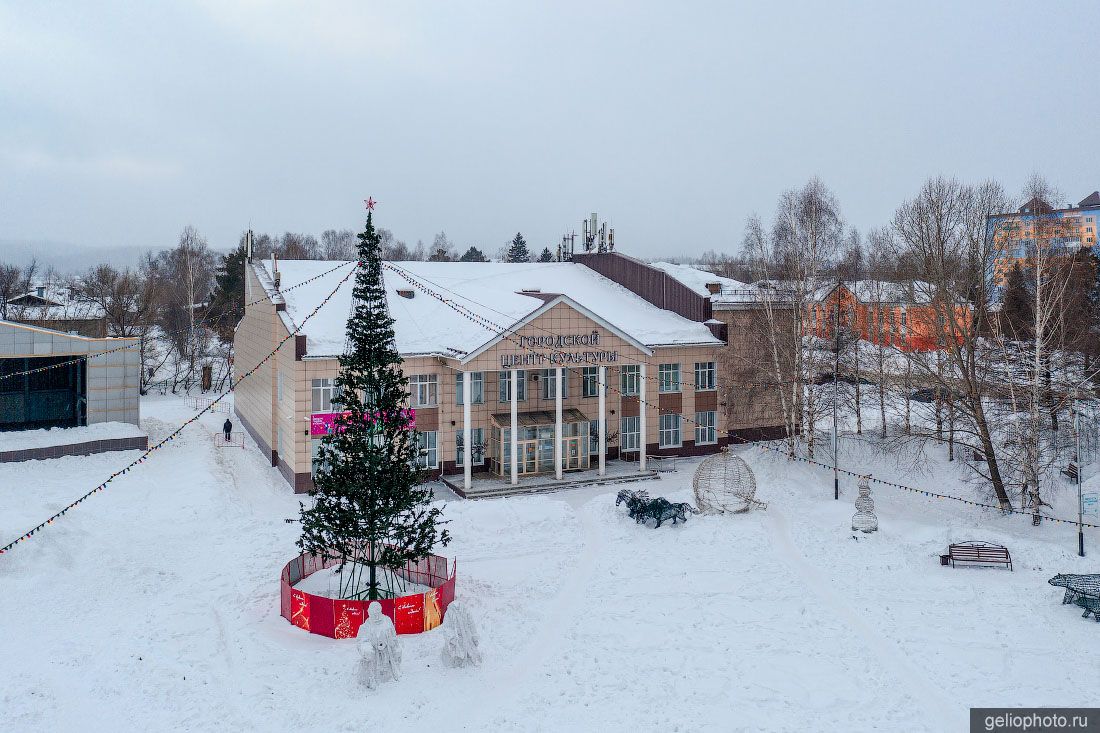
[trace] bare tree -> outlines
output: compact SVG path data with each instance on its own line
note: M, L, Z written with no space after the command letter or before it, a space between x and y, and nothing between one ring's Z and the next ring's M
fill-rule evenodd
M1018 394L1018 379L1008 379L1010 397L1013 407L1014 442L1019 449L1023 482L1023 504L1035 514L1037 524L1039 511L1046 503L1041 487L1053 461L1053 445L1046 435L1044 413L1049 409L1051 431L1057 431L1057 402L1052 391L1052 370L1063 351L1065 331L1064 311L1067 300L1067 287L1072 280L1073 261L1063 243L1063 222L1051 205L1061 197L1042 176L1032 175L1024 189L1025 208L1031 213L1018 224L1027 227L1027 236L1021 240L1025 246L1023 267L1031 300L1029 311L1026 381L1023 394ZM1005 348L1003 352L1011 359L1013 354Z
M768 235L757 218L749 219L744 248L761 268L758 274L765 283L761 293L764 315L767 320L774 374L777 382L790 381L790 389L780 398L786 416L790 448L793 454L795 434L802 432L806 438L809 457L814 454L818 401L813 379L820 370L821 349L806 334L806 319L809 307L816 301L823 284L823 276L831 266L844 231L838 203L835 197L819 179L813 178L801 188L785 192L781 197L772 231Z
M96 304L106 318L108 336L139 338L139 351L141 366L140 387L143 393L147 390L155 369L155 364L161 353L154 339L153 328L158 305L157 289L153 280L142 271L118 270L109 265L99 265L90 269L79 281L78 287L82 297L88 301Z
M218 258L211 252L205 239L194 227L188 226L181 233L178 245L174 249L162 251L148 261L146 270L162 298L157 315L157 324L170 349L173 392L180 384L186 391L196 382L196 366L214 339L214 334L201 320L200 314L205 314L212 292Z
M357 242L354 231L348 229L338 230L329 229L322 232L320 241L323 259L330 260L355 260L357 256ZM379 230L380 234L386 230ZM392 233L389 237L392 241Z
M958 419L956 429L972 437L978 444L980 459L966 462L989 483L998 502L1007 509L1012 506L1002 471L999 447L987 407L997 382L993 367L995 354L981 335L986 330L990 312L995 226L989 226L990 216L1005 211L1008 203L1003 191L996 183L966 186L953 179L939 177L928 180L915 197L900 206L894 217L897 255L928 288L927 296L936 314L937 324L942 323L944 350L933 358L922 352L907 352L906 369L916 372L919 378L952 395L952 419ZM919 426L914 437L935 437L933 433Z

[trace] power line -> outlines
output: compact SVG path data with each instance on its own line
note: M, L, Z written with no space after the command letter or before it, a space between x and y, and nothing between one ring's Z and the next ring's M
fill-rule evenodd
M339 282L333 290L293 329L276 346L269 354L264 357L253 367L244 373L208 405L183 423L167 436L145 451L137 458L120 470L114 473L106 480L10 543L0 547L0 555L15 547L18 543L26 541L47 526L51 525L58 519L96 493L102 491L116 478L127 473L135 467L149 459L151 454L176 438L186 427L195 422L204 414L212 410L243 381L254 373L277 353L281 347L297 334L301 329L336 293L357 270L353 267Z

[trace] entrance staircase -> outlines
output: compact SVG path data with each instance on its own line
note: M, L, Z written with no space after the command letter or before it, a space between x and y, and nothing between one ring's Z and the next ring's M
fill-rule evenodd
M495 479L475 478L469 491L464 490L461 477L443 477L443 481L450 489L463 498L472 499L494 498L530 494L541 494L585 487L631 483L659 479L658 471L650 470L641 473L635 470L628 472L608 472L605 476L600 476L591 471L571 475L567 474L559 481L552 477L533 477L521 479L518 485L513 486L508 479Z

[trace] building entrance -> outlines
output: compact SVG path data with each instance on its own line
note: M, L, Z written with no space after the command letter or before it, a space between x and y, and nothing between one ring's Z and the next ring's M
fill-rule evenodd
M520 476L555 473L554 459L555 413L550 411L522 412L517 417L518 426L517 455L517 472ZM572 408L563 411L562 432L562 468L566 471L583 470L589 468L589 421L580 411ZM492 472L500 476L510 476L510 444L511 440L510 413L500 413L492 415L493 423L490 436L488 455Z
M87 420L86 359L69 356L0 358L0 431L83 426Z

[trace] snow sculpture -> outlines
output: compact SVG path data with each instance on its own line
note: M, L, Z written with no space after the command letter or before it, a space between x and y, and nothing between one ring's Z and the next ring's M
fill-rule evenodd
M443 631L445 638L442 654L443 662L448 666L457 668L480 664L482 659L479 647L479 636L471 615L462 602L454 601L449 605L443 624Z
M858 496L854 503L857 511L852 520L852 529L868 533L877 531L878 527L877 517L874 513L874 505L869 484L869 476L860 476L858 487Z
M376 601L371 603L368 608L368 616L357 632L360 656L359 673L361 683L369 689L374 689L383 682L400 679L401 652L392 620L383 614L381 604Z
M755 499L756 485L754 474L743 459L724 448L721 452L704 459L697 468L693 480L694 493L699 510L705 514L746 513L753 508L767 509L767 503Z

